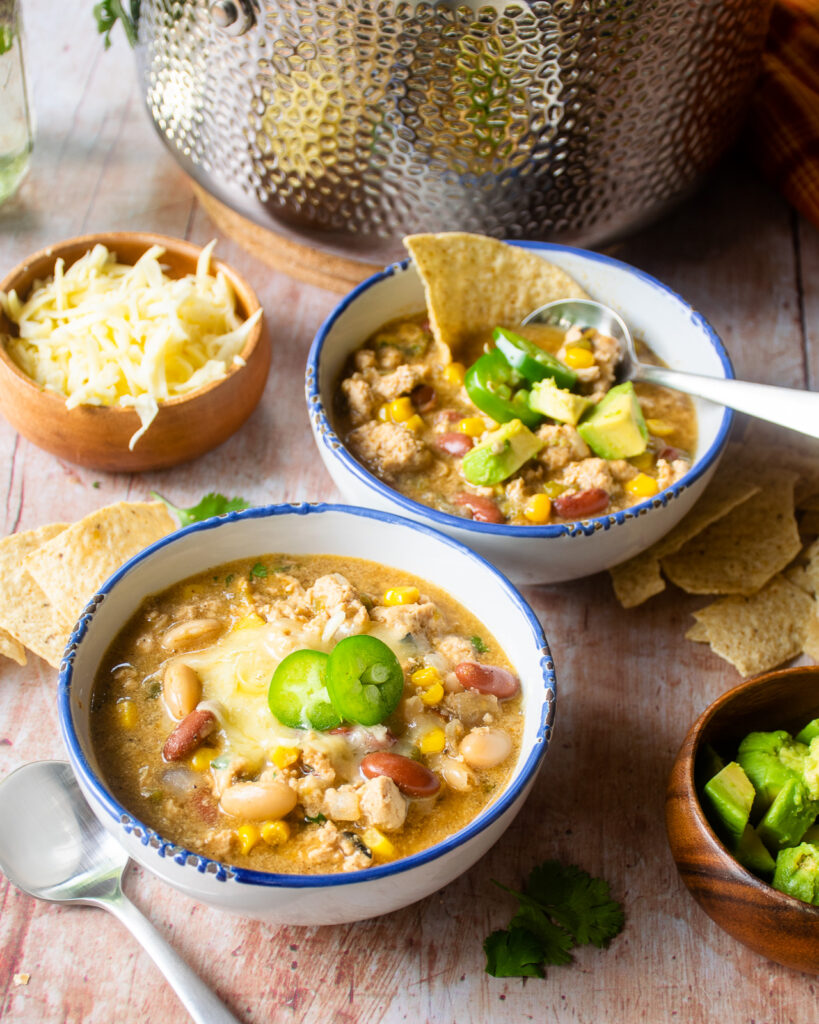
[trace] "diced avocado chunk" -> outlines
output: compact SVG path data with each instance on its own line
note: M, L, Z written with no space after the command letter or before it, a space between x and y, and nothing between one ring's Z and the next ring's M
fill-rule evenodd
M632 382L628 381L610 389L599 403L588 412L577 428L582 438L597 456L606 459L629 458L640 454L646 450L648 439L648 431Z
M811 799L819 800L819 737L811 740L802 764L802 777L807 787Z
M749 870L765 878L769 878L774 874L775 863L773 858L753 827L748 824L739 838L732 847L732 852L738 861Z
M529 397L529 405L531 409L559 422L575 425L586 411L594 404L592 400L584 396L575 394L568 390L560 389L553 378L547 378L534 384Z
M534 434L518 419L513 419L490 434L463 457L461 467L464 476L468 482L477 485L490 486L501 482L510 476L543 447L544 442Z
M819 737L819 718L815 718L806 724L793 738L797 741L809 745L814 738Z
M784 729L770 732L754 732L747 735L739 745L737 760L756 789L756 796L751 816L756 819L766 812L778 794L789 780L798 778L807 749L803 744L796 744Z
M797 846L782 850L777 854L773 883L775 889L808 903L819 904L819 849L812 843L804 842Z
M705 784L704 792L721 823L730 836L738 838L743 834L748 821L755 794L754 787L741 767L735 762L730 762Z
M696 782L698 791L702 791L706 783L725 767L725 763L718 753L714 749L711 745L706 743L703 746L698 755L696 765Z
M759 836L768 848L773 851L799 844L806 830L813 824L819 810L819 803L811 799L805 783L798 777L793 777L783 786L766 812L757 829Z

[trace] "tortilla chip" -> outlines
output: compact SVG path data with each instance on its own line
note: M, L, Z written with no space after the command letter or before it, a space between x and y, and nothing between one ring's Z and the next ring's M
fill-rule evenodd
M815 594L819 594L819 538L803 550L802 555L805 561L805 571Z
M806 636L803 648L805 654L817 662L819 662L819 603L814 602L813 610L808 622Z
M809 595L813 596L815 592L815 588L805 566L799 565L791 565L783 574L787 580Z
M16 662L22 666L26 665L27 661L24 647L20 642L10 635L7 631L0 629L0 654Z
M23 645L53 666L58 667L71 630L57 613L54 606L25 567L24 558L67 530L67 524L58 523L11 535L0 541L0 627L18 643Z
M815 605L809 596L779 575L775 577L759 592L749 597L734 596L723 598L695 612L693 617L708 631L708 640L714 652L735 666L744 677L772 669L800 653L805 645L809 623Z
M757 474L762 489L687 543L674 554L661 559L662 568L669 580L689 593L751 595L791 562L802 548L794 515L793 492L796 475L789 471L771 467L759 467Z
M97 510L71 526L30 554L23 563L55 607L59 608L66 626L71 626L77 621L86 603L105 580L132 556L175 529L176 525L163 503L131 503L121 502Z
M403 240L423 281L430 324L442 361L449 362L462 343L478 332L497 326L517 327L526 315L546 303L565 298L589 298L582 288L562 270L531 251L480 235L452 231L452 233L410 235Z
M695 622L684 635L689 640L700 643L710 643L710 638L707 623L698 621Z
M664 537L644 552L614 568L610 572L616 597L624 608L635 607L666 588L660 573L660 558L674 554L688 541L759 491L759 485L753 478L751 470L732 458L722 463L699 500L684 518ZM732 454L729 447L726 458Z

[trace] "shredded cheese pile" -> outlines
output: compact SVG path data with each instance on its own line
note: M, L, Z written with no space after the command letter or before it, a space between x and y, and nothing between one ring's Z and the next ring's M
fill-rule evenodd
M25 302L14 291L0 294L0 305L19 331L19 336L5 338L7 352L22 371L44 388L66 396L68 409L84 404L135 408L142 425L128 442L131 451L156 416L160 402L189 393L225 376L231 367L245 365L239 354L261 314L260 309L243 323L236 313L234 292L222 273L210 274L210 259L215 241L203 248L194 273L175 280L166 276L159 261L165 250L155 245L133 265L120 264L104 245L97 245L66 270L62 259L56 260L53 278L36 283Z

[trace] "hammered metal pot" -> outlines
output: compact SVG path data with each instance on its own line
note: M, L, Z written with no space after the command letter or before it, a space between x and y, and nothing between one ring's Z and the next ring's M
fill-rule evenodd
M399 0L141 0L138 57L148 109L163 140L188 173L212 195L265 228L333 251L370 259L394 258L404 233L455 229L587 245L614 238L655 217L689 192L735 137L758 66L773 0L561 0L427 3Z

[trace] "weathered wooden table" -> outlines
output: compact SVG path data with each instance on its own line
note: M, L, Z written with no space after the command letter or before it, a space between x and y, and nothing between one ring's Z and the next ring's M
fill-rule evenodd
M668 770L688 725L707 703L740 680L732 668L683 636L693 602L671 589L638 611L624 612L614 603L607 576L527 592L552 644L559 682L556 736L534 791L516 822L486 858L447 889L402 912L358 924L326 928L272 927L229 917L190 902L139 869L129 871L126 891L241 1018L249 1022L495 1021L631 1021L810 1022L819 1019L814 980L761 960L717 929L683 890L666 845L662 804ZM59 3L33 0L26 5L29 66L39 124L33 167L17 198L0 208L0 267L6 268L49 241L96 229L149 229L205 242L216 234L177 167L153 135L136 87L131 56L121 38L105 53L93 27L90 0ZM726 163L705 189L676 214L619 247L618 255L667 281L710 319L728 346L739 377L815 389L819 378L819 234L797 218L737 155ZM264 304L273 338L274 364L263 402L240 433L212 454L176 471L137 477L100 474L65 464L29 445L0 421L3 533L81 516L102 504L159 489L186 505L211 488L242 495L257 503L338 497L313 450L301 389L304 360L314 331L337 299L272 272L226 239L219 239L219 254L248 276ZM148 958L114 920L101 912L36 903L0 880L0 1018L12 1024L184 1022L185 1013ZM482 939L511 916L512 903L489 879L516 885L532 865L548 857L562 858L608 878L627 911L626 929L607 951L582 950L571 967L551 968L545 981L496 980L483 973ZM65 757L57 730L56 672L35 658L24 670L5 660L0 667L0 778L26 760Z

